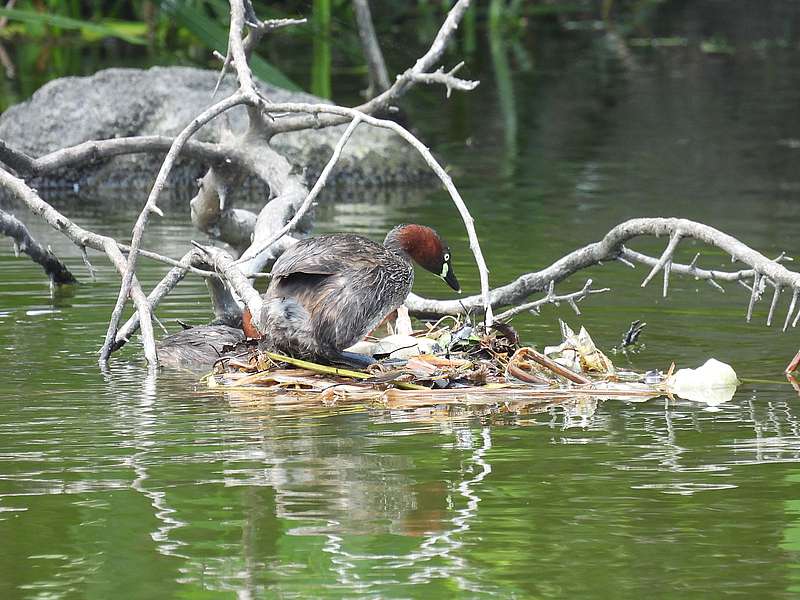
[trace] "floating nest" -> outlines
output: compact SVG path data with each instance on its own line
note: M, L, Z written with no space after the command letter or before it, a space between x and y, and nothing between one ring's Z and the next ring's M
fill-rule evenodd
M551 405L611 399L642 401L669 393L665 385L671 373L623 371L615 368L611 360L597 348L584 328L577 335L562 321L562 343L540 351L520 344L517 334L505 324L485 331L451 318L452 322L440 321L410 335L394 335L360 344L357 350L375 355L379 362L364 371L319 364L275 353L250 342L219 361L205 380L209 387L235 392L238 398L256 400L266 394L270 396L293 397L299 402L320 406L371 405L387 408L446 407L488 408L495 412L539 411Z

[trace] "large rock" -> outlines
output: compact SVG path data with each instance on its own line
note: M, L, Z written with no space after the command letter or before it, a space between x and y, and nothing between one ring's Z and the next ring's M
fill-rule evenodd
M155 67L148 70L108 68L89 77L67 77L51 81L40 89L27 101L10 108L0 116L0 138L11 146L36 156L89 140L152 134L175 135L193 118L212 103L234 92L235 78L229 74L214 100L211 96L218 72L185 67ZM376 185L417 181L427 173L425 165L413 149L392 132L362 124L350 140L336 168L334 178L337 183ZM149 189L160 164L161 156L129 155L69 171L36 183L42 191L79 190L82 197L120 197L128 192ZM274 139L274 146L311 179L321 172L345 126L281 134ZM169 185L170 197L189 198L195 191L194 181L207 166L182 158ZM196 136L202 141L218 141L226 128L239 133L246 125L246 112L240 106L205 126ZM259 84L265 96L275 102L292 101L323 102L312 95L289 91L266 84Z

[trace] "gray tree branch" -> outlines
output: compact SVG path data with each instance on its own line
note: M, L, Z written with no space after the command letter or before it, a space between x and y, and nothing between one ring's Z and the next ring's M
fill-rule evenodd
M146 202L132 230L131 249L127 261L127 267L123 274L119 294L111 316L104 343L101 348L100 357L101 362L106 362L110 356L126 300L129 296L138 258L138 251L150 213L163 214L157 205L158 197L181 150L190 137L204 125L226 110L247 102L247 98L238 92L211 106L189 123L177 136L166 156ZM140 319L144 320L144 316L140 313ZM155 348L151 354L155 358ZM143 332L146 325L142 323Z
M789 270L781 264L783 256L775 260L766 257L732 236L707 225L684 219L670 218L643 218L626 221L611 229L601 240L569 253L544 269L522 275L512 282L491 290L489 299L494 307L522 303L532 294L546 290L552 281L556 283L585 268L616 259L633 260L661 268L670 261L677 244L672 241L676 238L693 238L726 251L736 260L750 267L750 269L731 273L698 269L695 265L671 265L673 271L707 280L738 281L749 278L755 280L750 289L758 290L758 279L764 275L771 286L784 290L792 290L793 294L784 326L785 331L794 310L800 283L800 274ZM441 301L423 298L412 294L406 303L412 313L419 315L461 314L480 305L482 301L481 296L470 296L460 300ZM657 259L636 253L624 247L625 242L640 236L667 236L671 239L667 247L670 252ZM758 293L752 293L747 306L750 315L758 297ZM794 327L800 317L799 310L792 323ZM774 313L778 301L773 299L773 307L770 312Z
M375 114L385 111L411 88L417 83L415 76L429 72L438 64L449 42L454 35L469 6L470 0L457 0L449 12L427 52L416 61L414 65L398 76L389 89L353 109L366 114ZM326 127L346 123L345 115L334 113L314 113L277 120L270 124L269 131L271 135L304 129ZM273 114L279 110L270 110Z
M0 232L14 240L15 252L21 251L26 254L36 263L42 267L52 283L56 285L76 284L77 280L66 266L50 249L46 248L34 239L24 224L14 216L0 209Z

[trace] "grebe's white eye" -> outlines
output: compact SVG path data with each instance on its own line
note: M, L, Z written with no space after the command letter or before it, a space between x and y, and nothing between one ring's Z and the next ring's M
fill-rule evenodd
M450 260L450 255L449 253L445 253L443 259L444 257L444 261L446 262Z

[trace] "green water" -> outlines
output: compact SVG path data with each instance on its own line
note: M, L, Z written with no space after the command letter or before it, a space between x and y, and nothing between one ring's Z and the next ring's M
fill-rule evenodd
M103 375L94 362L119 281L100 256L93 257L99 278L92 284L75 249L27 216L35 236L50 243L85 283L72 294L52 297L39 270L0 245L0 541L0 598L254 598L258 597L469 598L795 598L800 590L800 398L781 378L782 367L798 348L797 332L764 327L769 297L758 304L752 324L744 323L748 292L731 284L723 295L702 282L674 277L668 299L660 298L660 284L638 287L646 272L611 263L574 276L560 290L580 289L587 277L614 292L582 302L580 318L565 305L514 321L526 342L543 345L557 341L558 317L587 326L602 349L614 346L632 319L647 320L643 352L611 359L638 369L696 366L712 356L731 364L745 382L731 402L714 409L682 400L572 404L537 414L499 415L305 406L265 399L261 403L206 389L190 376L166 372L149 376L136 343L125 349ZM719 227L768 255L796 252L800 151L787 141L800 137L800 61L794 48L759 50L748 36L733 37L734 56L705 55L694 47L635 53L641 68L624 73L588 34L558 35L542 31L514 45L482 41L471 67L484 84L474 93L443 104L441 89L417 94L408 110L421 135L445 159L474 214L495 285L547 264L567 251L598 238L619 221L636 216L685 216ZM478 285L460 222L445 193L412 191L380 204L366 191L361 201L336 197L318 210L318 230L351 230L378 237L399 220L434 224L449 240L463 288L474 292ZM112 209L85 201L60 201L59 206L85 227L120 237L128 235L142 198ZM179 257L198 234L188 226L187 207L176 205L148 228L145 246ZM158 317L174 331L176 318L200 324L210 317L203 284L190 278L159 308ZM686 242L680 256L687 260L702 249L701 267L730 268L730 258ZM420 273L416 292L450 297L440 281ZM140 277L150 286L165 270L143 263ZM680 9L659 22L683 35ZM658 254L666 240L648 240L633 247Z

